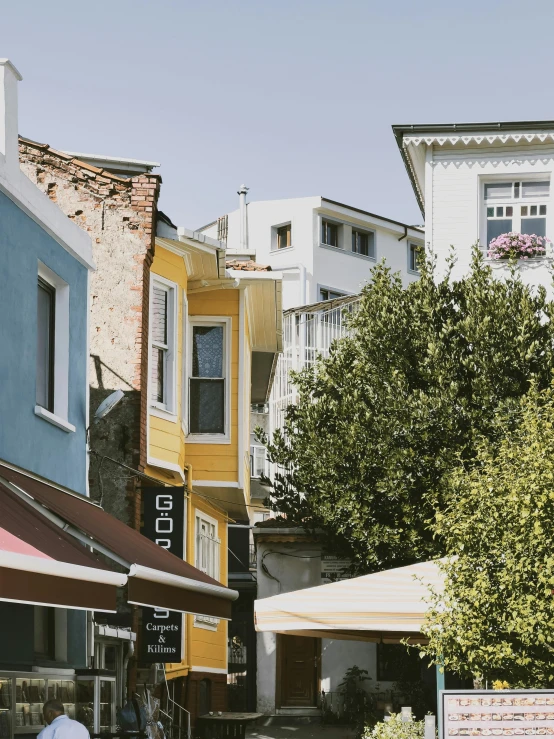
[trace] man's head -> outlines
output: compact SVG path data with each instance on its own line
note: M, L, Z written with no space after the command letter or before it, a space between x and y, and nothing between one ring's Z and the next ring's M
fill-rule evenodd
M59 716L64 714L64 707L61 701L55 699L51 699L44 703L43 710L43 715L45 722L49 725Z

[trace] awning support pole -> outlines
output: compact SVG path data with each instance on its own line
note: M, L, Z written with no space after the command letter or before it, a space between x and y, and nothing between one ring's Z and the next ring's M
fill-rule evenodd
M437 702L437 713L438 725L439 739L443 739L442 734L442 708L441 691L445 691L445 677L444 666L439 663L436 666L436 680Z

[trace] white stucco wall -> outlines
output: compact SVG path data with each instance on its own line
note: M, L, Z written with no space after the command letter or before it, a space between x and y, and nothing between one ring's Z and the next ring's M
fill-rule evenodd
M301 539L294 542L260 542L259 534L254 534L257 545L257 563L258 599L296 590L321 585L321 548L318 543ZM327 693L336 691L347 669L355 665L368 670L372 680L376 681L376 645L364 642L358 642L323 639L321 645L321 689ZM257 633L257 664L258 672L257 681L258 711L267 714L276 714L276 659L277 635L270 633ZM273 579L262 569L262 562L266 567ZM277 534L279 529L272 529Z
M320 301L319 287L324 287L348 294L356 294L370 278L370 269L384 257L392 270L401 272L405 284L418 278L408 272L408 246L410 241L423 245L423 235L413 230L406 231L405 226L326 201L319 196L305 198L250 202L247 207L248 250L259 263L271 265L274 270L299 264L304 266L306 273L306 301L300 299L299 270L283 271L283 308L286 309ZM351 227L375 231L376 260L351 252ZM320 246L321 218L329 219L340 227L341 248ZM228 213L228 254L240 253L239 230L239 210ZM292 245L288 248L276 250L275 229L289 222L291 226ZM213 237L217 237L217 225L212 225L203 232Z
M494 180L516 180L531 175L539 175L552 180L552 172L554 168L554 144L550 143L519 144L497 142L493 145L469 147L462 144L433 145L428 153L425 171L426 229L426 243L437 256L439 269L444 269L450 245L454 245L457 260L453 273L455 279L466 273L470 265L471 247L478 239L485 246L486 236L483 191L484 182ZM547 235L551 239L554 235L554 187L552 185L548 204ZM532 272L536 277L543 276L540 270ZM528 269L526 277L530 278L531 273Z

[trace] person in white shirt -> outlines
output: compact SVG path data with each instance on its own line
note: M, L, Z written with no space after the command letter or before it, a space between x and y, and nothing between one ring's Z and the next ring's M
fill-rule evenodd
M43 707L43 715L46 725L44 729L38 734L38 739L90 739L89 733L86 727L82 724L69 718L64 712L64 706L59 700L53 699L47 701Z

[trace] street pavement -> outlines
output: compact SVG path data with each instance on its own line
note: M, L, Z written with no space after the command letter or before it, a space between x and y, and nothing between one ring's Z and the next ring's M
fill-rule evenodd
M247 739L354 739L354 732L347 727L322 725L318 723L301 724L296 722L280 722L279 725L272 724L268 725L258 725L249 729L246 734Z

